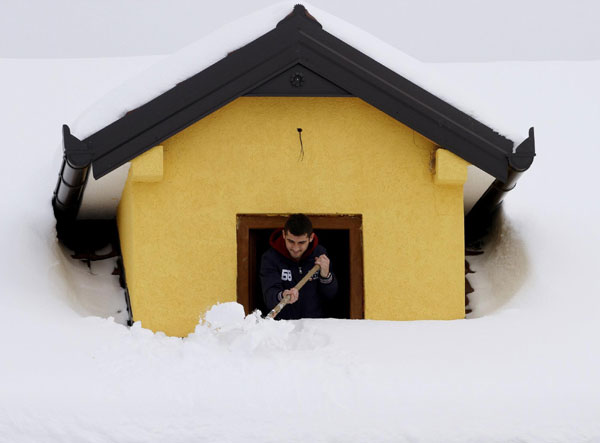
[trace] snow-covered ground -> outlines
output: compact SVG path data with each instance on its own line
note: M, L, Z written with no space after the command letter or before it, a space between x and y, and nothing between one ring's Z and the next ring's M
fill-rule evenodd
M538 157L505 202L506 218L488 252L472 262L477 273L469 277L477 290L471 297L474 312L468 320L405 322L318 320L267 323L251 316L245 319L236 305L218 305L187 339L170 338L136 326L128 328L105 316L103 294L114 293L116 283L106 276L93 279L82 266L74 268L56 242L50 201L60 163L61 124L72 121L106 92L157 59L153 58L71 60L0 60L3 142L0 182L3 190L0 273L0 442L247 442L292 441L461 442L465 441L600 442L600 282L600 236L597 228L600 215L596 186L600 152L597 130L600 119L600 62L451 64L431 65L443 76L497 107L499 119L524 128L535 125Z

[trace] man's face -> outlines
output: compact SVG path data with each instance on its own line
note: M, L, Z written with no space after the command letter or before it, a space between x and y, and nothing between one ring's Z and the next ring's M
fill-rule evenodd
M312 242L314 237L314 233L311 234L310 237L306 234L300 236L296 236L284 230L283 232L283 236L285 243L287 249L293 259L298 260L302 257L303 253L308 249L310 242Z

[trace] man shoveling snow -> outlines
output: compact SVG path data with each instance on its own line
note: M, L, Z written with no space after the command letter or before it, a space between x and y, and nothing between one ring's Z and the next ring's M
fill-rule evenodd
M326 254L325 248L318 244L318 239L314 231L310 220L305 214L294 214L289 217L284 226L283 230L274 232L271 236L270 241L271 248L262 256L260 273L263 295L266 306L270 310L279 304L282 300L288 298L288 304L277 317L283 319L318 318L325 316L324 301L333 299L338 292L338 284L336 278L330 271L330 261ZM313 273L303 287L301 297L297 285L312 269L316 264L321 268Z

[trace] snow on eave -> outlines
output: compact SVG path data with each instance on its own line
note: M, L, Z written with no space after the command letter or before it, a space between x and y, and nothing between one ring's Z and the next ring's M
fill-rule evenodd
M227 56L231 52L251 42L275 28L278 22L291 13L296 2L284 1L268 7L229 23L198 41L189 45L169 56L165 57L147 70L118 87L82 114L71 127L72 134L83 140L133 110L148 102ZM480 101L463 89L446 81L434 71L434 66L423 63L355 26L308 3L302 2L308 12L322 25L324 30L431 93L517 143L526 138L527 132L521 128L513 128L506 124L500 125L501 118L493 104ZM382 13L382 22L385 17Z

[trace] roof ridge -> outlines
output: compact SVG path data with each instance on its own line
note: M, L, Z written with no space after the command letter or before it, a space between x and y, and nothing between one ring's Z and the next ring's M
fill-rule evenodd
M292 23L296 22L300 20L305 20L311 24L310 21L322 28L321 23L313 16L307 10L304 5L300 4L296 4L291 12L280 21L275 27L285 26Z

